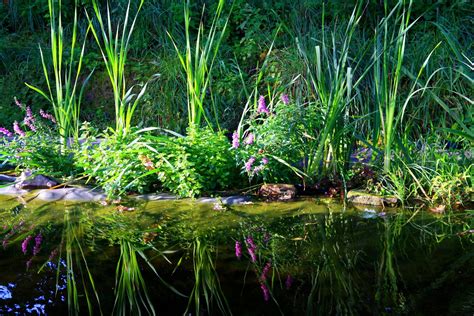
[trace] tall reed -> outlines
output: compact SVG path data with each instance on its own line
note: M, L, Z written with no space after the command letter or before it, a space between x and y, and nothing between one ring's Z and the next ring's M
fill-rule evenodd
M354 33L361 18L361 6L357 5L354 9L346 26L340 44L336 39L336 34L332 32L329 44L326 37L325 14L324 6L322 11L321 34L320 45L315 46L314 55L310 55L297 38L297 48L306 67L305 77L308 85L308 90L313 99L308 106L317 107L323 118L321 125L322 129L317 131L310 131L313 140L309 145L309 154L305 172L312 178L316 178L330 170L337 172L337 160L346 160L342 157L349 150L347 132L349 113L349 108L354 97L354 89L361 78L354 82L354 69L358 66L357 62L352 63L349 53Z
M179 49L177 44L169 32L168 35L172 41L182 66L186 75L186 83L188 98L187 104L188 122L189 127L200 125L203 118L210 126L209 113L205 103L214 64L218 51L227 27L230 15L226 18L225 23L219 31L219 21L225 4L225 0L219 0L209 31L205 33L203 20L204 8L199 26L196 41L192 43L190 31L190 1L187 0L184 6L185 36L186 40L186 49L184 53ZM212 103L216 124L219 125L217 118L217 110L214 103Z
M145 92L147 84L144 84L137 96L133 92L133 86L130 88L127 87L125 76L125 70L128 54L130 47L130 41L138 15L143 5L144 0L140 0L136 14L130 22L130 7L131 3L129 0L126 10L123 25L119 21L115 30L112 26L112 19L108 2L107 9L106 20L102 19L102 14L97 0L92 0L94 14L98 24L98 28L86 10L87 17L89 21L92 33L95 40L99 47L113 91L115 111L115 131L119 136L123 136L129 133L131 128L131 120L141 98Z
M78 27L77 10L78 0L75 1L74 12L74 20L72 28L72 37L67 51L66 48L66 39L62 23L62 0L56 1L48 0L50 27L51 53L53 76L54 77L50 78L48 67L42 48L39 46L43 72L47 86L47 91L26 83L27 86L41 95L49 101L53 107L55 117L57 124L60 140L64 150L67 145L67 141L68 137L73 137L74 141L77 141L79 132L79 119L81 99L84 87L91 75L87 76L81 87L79 89L79 80L81 72L85 46L85 39L84 41L78 59L76 57L76 45L78 33ZM68 51L70 54L69 60L64 56ZM86 37L89 30L87 27Z

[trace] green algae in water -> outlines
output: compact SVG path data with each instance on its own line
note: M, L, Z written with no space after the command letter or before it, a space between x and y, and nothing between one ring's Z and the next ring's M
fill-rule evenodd
M344 208L338 204L305 200L292 203L261 203L233 206L224 211L214 211L212 205L188 201L162 201L139 203L124 208L88 203L24 203L15 199L3 199L0 205L0 239L4 246L0 251L0 314L150 314L181 315L186 311L191 314L277 315L362 314L418 314L471 315L474 310L474 221L472 213L455 213L437 216L422 212ZM42 236L38 254L33 255L37 234ZM236 243L239 250L240 259L236 257ZM24 241L29 235L31 239L26 246Z

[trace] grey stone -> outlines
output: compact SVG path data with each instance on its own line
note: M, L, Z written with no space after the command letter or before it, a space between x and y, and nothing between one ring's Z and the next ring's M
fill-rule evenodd
M36 189L45 189L53 187L58 185L59 183L58 182L47 177L43 175L38 175L30 176L28 172L23 172L19 179L19 181L15 185L16 188L21 189L31 190Z
M347 195L347 200L355 204L360 204L378 206L396 206L399 202L397 198L392 196L383 196L375 195L360 191L350 190Z
M29 191L16 188L14 185L10 185L8 186L0 187L0 195L23 195L27 193Z
M16 178L17 177L11 176L0 174L0 182L14 182L18 179Z

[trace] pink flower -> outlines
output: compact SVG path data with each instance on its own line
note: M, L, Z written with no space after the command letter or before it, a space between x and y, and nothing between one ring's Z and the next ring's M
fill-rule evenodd
M280 98L282 102L286 105L290 104L289 103L289 98L287 94L282 94Z
M240 144L239 141L239 136L237 132L238 131L234 131L233 135L232 136L232 148L236 149L237 148L238 148Z
M255 158L254 157L250 157L248 161L245 164L245 168L247 172L250 172L253 164L255 162Z
M21 136L25 136L25 132L20 128L18 123L16 120L13 125L14 132L19 135Z
M39 112L42 117L49 120L54 123L56 123L56 121L53 115L50 114L45 112L41 109L40 108L40 112Z
M235 246L235 254L238 259L240 259L242 255L242 246L240 242L238 241L236 241Z
M246 145L250 145L253 144L254 140L254 134L252 133L248 133L250 134L246 137L245 142Z
M257 112L260 113L264 113L269 114L269 111L266 105L264 96L260 96L258 101L258 105Z
M15 104L21 109L23 109L23 106L19 100L15 97L14 98Z
M263 165L264 165L268 164L269 160L267 157L263 157L262 160Z
M12 135L12 133L8 130L6 128L0 127L0 134L2 134L8 137L11 137Z
M35 123L35 119L34 118L30 107L28 105L26 108L26 115L24 119L24 124L27 126L34 132L36 131L36 128L34 124Z

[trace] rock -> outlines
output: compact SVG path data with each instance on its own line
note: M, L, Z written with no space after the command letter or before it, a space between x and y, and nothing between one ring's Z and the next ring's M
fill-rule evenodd
M378 206L393 206L397 205L399 201L396 197L390 196L383 196L375 195L364 192L352 190L347 193L347 200L355 204L360 204Z
M0 182L14 182L18 179L16 178L17 177L11 176L0 174Z
M0 195L15 195L17 196L26 194L28 191L16 188L14 185L10 185L8 186L0 187Z
M24 171L19 178L19 182L16 183L15 186L18 189L28 190L39 189L47 189L58 185L59 183L43 175L37 175L31 176L31 173L27 171Z
M261 186L258 192L259 196L268 200L283 201L288 201L293 200L296 196L296 186L289 184L265 184Z

